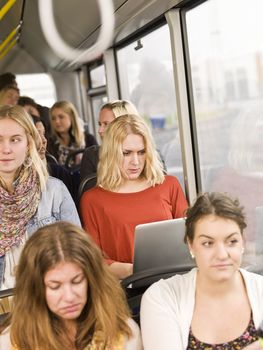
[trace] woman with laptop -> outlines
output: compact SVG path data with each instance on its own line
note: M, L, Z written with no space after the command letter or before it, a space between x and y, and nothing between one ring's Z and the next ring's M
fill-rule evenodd
M244 247L243 231L246 227L245 216L238 200L233 200L225 194L215 192L200 195L192 207L187 210L186 217L186 228L185 241L188 245L191 257L195 259L197 268L192 269L189 273L175 276L166 280L161 280L150 287L143 296L141 307L141 322L144 350L169 350L173 348L178 350L207 349L211 350L228 349L243 349L258 339L257 329L263 317L263 276L240 269ZM258 342L256 343L249 349L257 349Z
M89 234L91 234L102 251L112 271L118 278L122 279L132 274L133 268L134 232L136 225L150 222L159 221L182 217L188 205L182 189L177 179L172 176L164 175L162 164L156 151L151 133L147 125L141 117L133 115L124 115L112 121L105 132L101 148L98 169L97 187L85 192L82 196L80 202L80 211L84 227Z

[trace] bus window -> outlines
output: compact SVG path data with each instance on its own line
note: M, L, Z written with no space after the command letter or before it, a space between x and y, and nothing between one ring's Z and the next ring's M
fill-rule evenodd
M87 66L88 74L88 90L87 94L88 102L91 106L92 119L93 125L93 130L95 130L94 134L100 142L100 138L98 138L98 119L101 106L108 101L106 87L106 77L105 66L103 62L92 64Z
M18 88L19 86L21 96L27 96L32 98L39 104L43 106L50 107L53 105L56 100L56 96L55 87L52 79L49 74L44 73L39 74L24 74L16 75L16 79L18 83Z
M263 29L262 16L263 4L261 0L251 0L248 8L246 0L210 0L186 12L186 28L187 32L194 103L194 112L196 120L198 150L200 162L202 190L227 192L238 198L245 207L248 225L246 232L246 241L247 253L253 256L262 245L263 240L262 229L258 224L263 222L263 163L262 152L263 140L262 136L263 124L263 46L261 35ZM248 17L253 19L248 26Z
M106 84L105 66L104 65L100 65L97 67L92 69L91 68L89 72L90 74L90 78L91 88L96 88L101 86L105 86Z
M98 122L99 114L101 106L107 102L107 100L108 100L106 95L98 95L100 96L95 96L91 97L91 98L92 114L94 117L94 121L96 133L96 137L99 143L100 142L101 142L100 138L98 138Z
M153 133L157 147L164 158L167 167L168 173L176 176L184 189L183 173L180 140L178 129L175 90L174 86L172 62L170 39L168 27L166 24L138 40L124 47L117 50L117 62L119 73L121 97L132 101L135 105L140 113L146 120L152 128Z

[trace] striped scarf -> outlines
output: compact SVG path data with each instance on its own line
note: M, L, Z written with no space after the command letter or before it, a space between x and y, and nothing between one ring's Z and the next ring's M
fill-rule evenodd
M12 246L20 244L22 239L26 232L26 228L29 221L37 210L41 194L38 176L35 170L31 168L22 168L14 187L14 192L10 193L1 187L0 188L0 256L3 256L6 252L10 250ZM28 171L27 177L26 175L26 171Z

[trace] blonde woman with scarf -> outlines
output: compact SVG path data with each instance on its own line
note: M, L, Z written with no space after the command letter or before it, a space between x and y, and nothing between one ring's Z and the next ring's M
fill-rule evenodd
M13 310L9 317L0 329L0 350L42 350L46 349L51 350L142 350L139 327L131 319L123 291L119 283L110 272L93 240L80 228L67 222L59 222L40 229L27 241L20 258L16 274L16 285Z
M27 238L33 234L38 228L44 226L53 222L65 219L74 223L80 225L79 218L73 201L68 191L63 183L59 180L48 176L47 170L37 151L41 148L41 139L30 117L22 106L7 106L0 106L0 289L12 288L14 283L14 269L17 263L22 247Z

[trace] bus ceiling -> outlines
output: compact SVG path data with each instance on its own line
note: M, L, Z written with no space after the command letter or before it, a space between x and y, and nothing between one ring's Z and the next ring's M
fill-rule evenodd
M50 16L45 11L42 15L42 22L39 16L41 2L46 6L48 2L54 16L54 23L61 40L69 47L81 56L82 52L91 48L97 41L102 31L103 21L107 16L101 14L100 5L110 0L76 0L72 1L38 0L6 0L0 2L0 72L11 71L17 74L39 73L51 70L62 71L73 71L85 62L100 56L99 50L91 52L90 56L85 56L80 60L66 52L64 56L59 51L59 45L48 43L43 31L43 22L50 22ZM113 25L113 33L104 46L111 46L145 25L178 4L182 0L112 0L113 21L105 30L109 32Z

